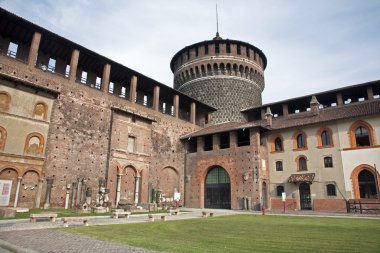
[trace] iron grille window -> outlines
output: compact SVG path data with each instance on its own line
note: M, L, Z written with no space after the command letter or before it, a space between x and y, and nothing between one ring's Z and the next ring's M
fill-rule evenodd
M327 184L326 187L327 192L327 196L336 196L336 188L334 184Z
M276 161L276 171L283 171L283 162L281 161Z
M284 186L282 185L280 185L276 187L276 192L278 197L281 197L282 196L282 192L286 192L284 190Z
M227 172L222 168L220 167L215 167L208 173L206 181L206 185L211 184L217 184L226 183L230 183L230 179Z
M329 168L333 167L333 160L331 156L327 156L329 157L324 157L324 166L325 168Z

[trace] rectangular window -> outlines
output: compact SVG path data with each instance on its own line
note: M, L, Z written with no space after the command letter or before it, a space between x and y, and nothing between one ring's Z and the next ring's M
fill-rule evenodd
M227 53L231 53L231 48L230 43L227 43L226 46L226 51Z
M128 142L127 151L131 153L134 153L135 151L135 144L136 138L132 136L128 136Z
M220 149L223 149L230 148L230 136L229 132L224 132L226 133L222 133L219 135L220 139Z
M237 54L240 55L241 53L241 46L239 45L237 45Z
M86 71L82 71L81 75L81 79L80 82L86 84L87 82L87 72Z
M284 190L284 186L282 185L280 185L276 187L276 193L277 197L282 197L282 192L286 192Z
M196 137L194 138L190 138L190 140L188 142L188 151L189 153L193 153L197 152L197 139Z
M190 51L188 49L187 54L187 60L191 59L190 58Z
M111 82L109 84L109 93L113 94L114 90L114 84L115 83Z
M47 65L47 70L53 72L54 74L56 65L56 60L52 58L49 58L48 67Z
M333 166L333 160L331 156L328 156L324 157L324 167L327 168L332 168Z
M16 44L12 42L10 42L9 45L7 53L7 57L8 56L12 58L16 58L18 48L18 44Z
M204 47L205 55L209 54L208 53L208 45L207 43Z
M327 192L327 196L334 197L332 196L336 196L336 188L334 184L327 184L326 187Z
M220 50L219 45L219 43L216 43L215 46L215 53L218 54L219 54Z
M198 47L196 47L195 50L195 55L197 58L199 53L198 52Z
M276 161L276 171L283 171L283 165L282 161Z
M213 140L212 135L206 135L208 136L204 136L204 151L209 151L213 149Z
M246 55L248 59L250 56L250 51L248 47L246 47Z
M249 146L250 144L250 130L248 129L237 130L237 145L238 147L243 146Z
M96 77L95 88L97 89L101 89L101 85L102 79L100 77Z

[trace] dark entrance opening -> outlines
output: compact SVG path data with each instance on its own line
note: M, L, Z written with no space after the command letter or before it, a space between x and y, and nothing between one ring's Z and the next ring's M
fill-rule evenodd
M205 183L204 204L204 208L227 209L231 209L231 194L230 179L228 173L221 167L218 166L211 169L208 173L206 177Z
M312 210L311 200L310 185L307 183L301 183L299 187L300 201L301 210Z
M377 198L377 190L375 178L373 174L369 171L367 170L363 170L359 173L358 177L358 181L360 194L360 198Z

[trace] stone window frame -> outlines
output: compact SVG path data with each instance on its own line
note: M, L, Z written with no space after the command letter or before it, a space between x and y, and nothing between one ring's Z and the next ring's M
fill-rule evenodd
M136 149L137 145L136 146L137 142L137 139L135 135L133 135L129 134L128 137L127 145L127 149L128 153L136 153ZM129 145L130 139L134 139L133 147L131 148L134 150L130 151L129 149Z
M35 114L36 108L36 106L40 104L42 104L44 107L45 111L42 118L44 119L42 120L46 120L47 119L48 111L48 106L45 102L41 101L39 101L35 103L33 110L33 118L37 117L36 116L36 112Z
M43 153L45 142L43 135L37 132L33 132L29 134L28 134L25 141L24 152L25 154L36 155L42 155ZM37 154L34 154L30 153L29 148L29 143L31 138L34 138L32 137L37 137L40 141L40 143L38 149Z
M366 148L371 147L375 145L374 132L373 133L374 130L372 126L367 122L363 120L357 120L351 125L348 132L350 141L350 144L351 148ZM357 146L356 139L356 130L360 127L362 127L366 129L367 131L368 132L370 145L368 146Z
M325 186L326 194L327 197L330 198L336 198L337 196L337 189L336 185L332 182L327 182Z
M308 160L306 156L304 155L300 155L295 159L297 166L297 171L299 172L308 171L308 166L307 164ZM300 166L301 168L300 164L300 160L301 158L305 159L305 163L306 169L302 169L301 171Z
M0 131L1 135L0 142L0 151L3 151L4 149L7 137L7 132L5 128L1 126L0 127Z
M273 136L271 143L271 153L280 153L284 152L284 139L282 135L281 134L277 134ZM281 150L276 150L276 140L279 139L280 139L281 143Z
M324 168L332 168L334 167L333 156L331 155L327 155L323 157ZM329 164L330 163L326 162L327 158L331 158L331 166L329 166Z
M275 170L276 172L280 172L284 171L283 165L283 161L281 160L276 160L275 163ZM278 168L277 164L281 164L281 170L278 170Z
M296 151L302 150L306 150L308 149L307 142L307 137L306 133L302 130L298 130L294 132L293 137L293 150ZM298 147L298 136L301 135L303 136L303 140L304 144L303 147Z
M326 127L321 127L317 132L317 148L327 148L334 147L333 134L332 130L330 128L325 126ZM323 141L322 136L323 132L325 132L325 131L329 134L330 144L326 145L323 145Z
M282 197L282 192L285 192L285 186L282 184L280 184L276 186L276 197ZM282 187L282 190L279 195L279 191Z
M5 106L3 110L2 111L0 106L0 111L7 112L9 111L12 99L11 95L8 92L4 91L0 91L0 95L3 94L7 96L8 98L7 104Z
M379 171L376 170L375 167L372 166L368 164L361 164L356 167L355 167L351 173L351 180L353 193L352 194L354 199L360 199L359 179L359 174L364 170L366 170L373 174L374 177L380 178ZM377 181L377 189L379 189L380 187L380 183L377 179L375 182ZM378 194L380 194L379 191Z

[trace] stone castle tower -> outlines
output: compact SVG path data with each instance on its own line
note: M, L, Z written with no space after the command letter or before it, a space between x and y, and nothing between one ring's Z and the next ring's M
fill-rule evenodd
M217 32L213 40L203 41L186 47L175 54L170 63L171 69L174 74L174 88L187 95L216 108L217 110L212 117L214 123L231 122L245 122L246 120L240 111L247 108L251 108L262 104L262 92L265 86L264 77L264 73L267 63L266 57L262 51L256 47L248 43L236 40L222 39Z

